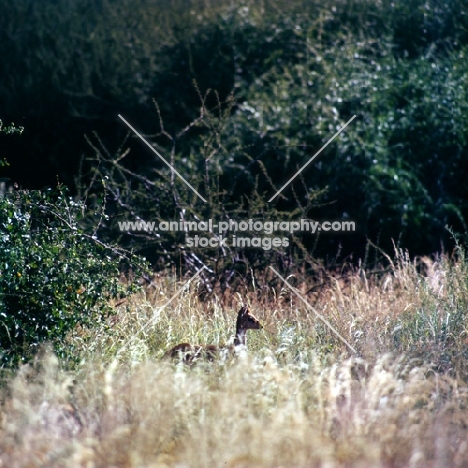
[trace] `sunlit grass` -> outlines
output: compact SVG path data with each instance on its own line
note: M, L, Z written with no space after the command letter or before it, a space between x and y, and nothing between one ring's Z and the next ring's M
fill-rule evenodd
M164 309L160 309L182 285L161 279L117 308L117 314L93 330L76 330L72 337L80 363L66 370L46 347L37 359L6 380L2 390L0 429L0 467L107 467L221 466L238 467L395 467L429 467L468 466L468 391L465 367L467 284L466 265L463 260L422 261L426 271L400 253L388 275L375 279L359 271L345 282L333 280L313 304L361 354L356 357L323 325L291 297L288 291L251 291L241 296L215 296L202 303L193 287ZM248 353L219 363L201 363L191 368L161 359L165 350L182 340L202 344L226 343L233 333L235 315L242 300L248 302L251 311L264 323L264 330L249 332Z

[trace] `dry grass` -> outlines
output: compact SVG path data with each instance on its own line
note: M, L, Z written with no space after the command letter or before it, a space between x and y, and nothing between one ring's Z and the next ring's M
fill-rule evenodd
M315 306L361 354L351 357L345 346L284 290L245 293L252 312L264 323L266 329L249 333L249 352L232 361L197 365L192 369L160 360L164 350L180 341L217 344L229 340L239 299L235 296L199 303L195 290L182 295L163 310L159 309L179 287L167 278L157 280L150 289L118 307L118 314L94 330L76 330L71 339L82 362L71 370L65 370L47 347L35 361L3 381L0 419L0 467L252 467L468 467L468 391L465 360L468 294L467 267L464 259L412 262L400 254L390 272L378 280L358 271L345 283L334 281L316 299Z

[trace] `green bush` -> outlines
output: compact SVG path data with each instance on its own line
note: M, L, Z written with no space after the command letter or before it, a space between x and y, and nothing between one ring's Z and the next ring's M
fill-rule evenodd
M119 281L119 261L124 258L125 253L104 245L97 238L82 231L78 225L84 209L83 203L73 201L61 187L57 190L35 191L19 191L0 197L0 323L1 363L10 364L27 359L34 351L36 345L43 340L54 341L60 354L67 353L60 345L68 332L79 323L84 326L100 321L104 313L110 312L107 300L125 294L131 289L124 288Z
M244 91L244 97L220 136L225 152L223 159L225 173L232 174L238 167L250 167L243 174L243 189L248 192L255 186L267 198L298 169L354 114L358 117L303 174L305 183L298 178L275 202L282 210L290 210L297 206L296 196L306 195L310 190L329 187L323 201L328 208L309 212L309 216L343 219L349 216L367 237L376 240L381 236L381 247L391 252L393 238L416 254L439 250L441 240L451 243L444 227L448 225L459 231L466 230L466 190L461 179L466 172L466 160L468 113L466 50L454 52L448 57L429 56L409 60L395 59L392 55L393 44L383 36L379 44L357 43L338 43L324 47L309 41L304 32L302 41L307 58L300 59L299 52L285 63L275 64ZM255 179L263 170L271 175L271 180L263 177L259 186ZM357 243L353 237L345 250ZM364 247L364 235L357 244Z
M274 208L286 214L301 205L301 214L316 219L353 219L360 230L356 236L321 236L314 253L323 256L341 251L362 256L367 238L391 253L394 239L415 254L439 251L441 242L448 251L453 244L445 236L446 223L458 231L465 229L468 209L465 183L467 141L467 17L463 1L399 0L390 3L365 0L338 0L332 5L324 0L241 0L237 2L205 0L42 1L20 0L5 5L5 13L0 19L0 40L5 46L3 61L11 76L0 87L0 98L7 114L16 119L30 108L28 135L24 139L43 150L28 186L59 176L70 184L84 146L83 133L97 132L106 148L115 148L128 129L115 118L119 112L174 161L182 174L222 209L227 218L235 216L228 204L258 213L261 203L249 203L249 198L268 199L280 187L355 113L359 118L275 201ZM121 160L123 168L112 169L109 154L102 152L115 176L115 215L124 216L128 212L146 219L179 219L184 209L193 210L192 198L181 198L170 175L133 136L123 146L130 142L131 156ZM155 237L132 238L136 247L166 261L179 239L154 247ZM11 161L10 174L22 172L24 160L33 165L29 146ZM200 116L200 97L211 111L223 115L213 126ZM321 206L309 208L309 194L329 187ZM165 127L158 134L158 116L154 113L153 99L157 100ZM195 207L195 216L208 216L208 209ZM316 246L315 238L306 247Z

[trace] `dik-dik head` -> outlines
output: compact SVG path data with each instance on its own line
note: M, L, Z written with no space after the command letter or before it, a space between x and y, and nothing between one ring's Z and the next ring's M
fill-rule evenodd
M236 331L238 332L242 330L257 329L261 329L263 328L261 324L257 318L249 312L247 306L243 306L238 313L236 325Z

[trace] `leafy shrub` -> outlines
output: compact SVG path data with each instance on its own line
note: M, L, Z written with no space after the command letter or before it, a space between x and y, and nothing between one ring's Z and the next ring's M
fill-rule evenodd
M0 327L1 359L4 364L26 359L38 343L45 340L51 340L59 346L61 341L70 330L78 324L90 325L101 319L102 315L110 311L106 300L129 292L119 282L119 261L125 256L125 252L106 246L95 237L82 231L79 226L79 221L82 216L84 205L69 198L60 186L58 190L34 191L19 191L0 197Z
M302 37L307 59L288 62L273 66L248 87L241 102L220 136L225 149L224 168L230 174L237 167L250 167L243 180L245 191L256 185L261 193L273 193L299 168L354 114L358 117L303 175L307 183L294 182L275 202L281 210L290 210L297 206L296 193L301 197L311 190L328 186L324 199L328 219L342 219L348 217L355 220L362 236L357 243L355 237L349 239L345 250L355 250L352 244L364 246L366 237L376 240L383 232L381 247L391 252L393 238L416 254L439 250L441 239L450 244L450 238L443 228L448 224L458 231L465 230L468 208L465 189L461 179L466 172L467 120L466 68L465 51L455 52L448 57L429 56L408 61L395 59L392 55L392 43L384 36L378 45L337 43L326 47L307 42L306 37ZM256 184L256 177L263 171L271 175L271 180L262 177L263 183ZM308 212L313 217L323 216L324 210Z
M467 17L462 1L400 0L391 3L362 0L317 1L255 0L157 1L137 0L65 2L20 0L9 3L0 22L0 38L5 45L5 67L11 70L11 78L0 87L0 97L9 116L24 115L23 108L31 109L28 139L37 148L47 148L28 183L41 183L58 173L71 183L84 142L83 133L97 132L106 148L112 148L127 129L115 120L117 112L125 116L173 160L181 172L206 194L223 194L208 201L247 206L249 198L268 199L354 113L359 117L275 202L275 209L287 213L299 207L309 218L347 218L355 220L360 231L355 237L322 236L314 255L335 255L339 247L362 257L367 237L389 252L393 250L392 237L414 254L438 251L442 239L450 247L449 239L444 238L446 224L465 229L468 215L466 184L462 181L466 168L467 101L466 90ZM132 175L114 199L117 207L145 218L178 218L183 209L192 210L191 200L172 193L173 179L139 142L123 165L113 185L118 189L123 177ZM178 239L154 249L156 239L141 235L138 248L166 258ZM214 126L199 118L200 96L213 112L226 113ZM17 152L10 169L20 173L23 160L33 165L29 149ZM308 194L330 187L319 209L309 203ZM156 121L151 99L157 99L165 129L155 136ZM152 182L155 168L164 179L160 193ZM209 210L197 206L193 214L206 217ZM259 212L260 203L251 203L248 210ZM65 161L59 156L67 149L69 156ZM45 158L54 170L45 170ZM227 103L216 109L218 99ZM315 238L306 247L315 248ZM28 13L27 25L22 19Z

